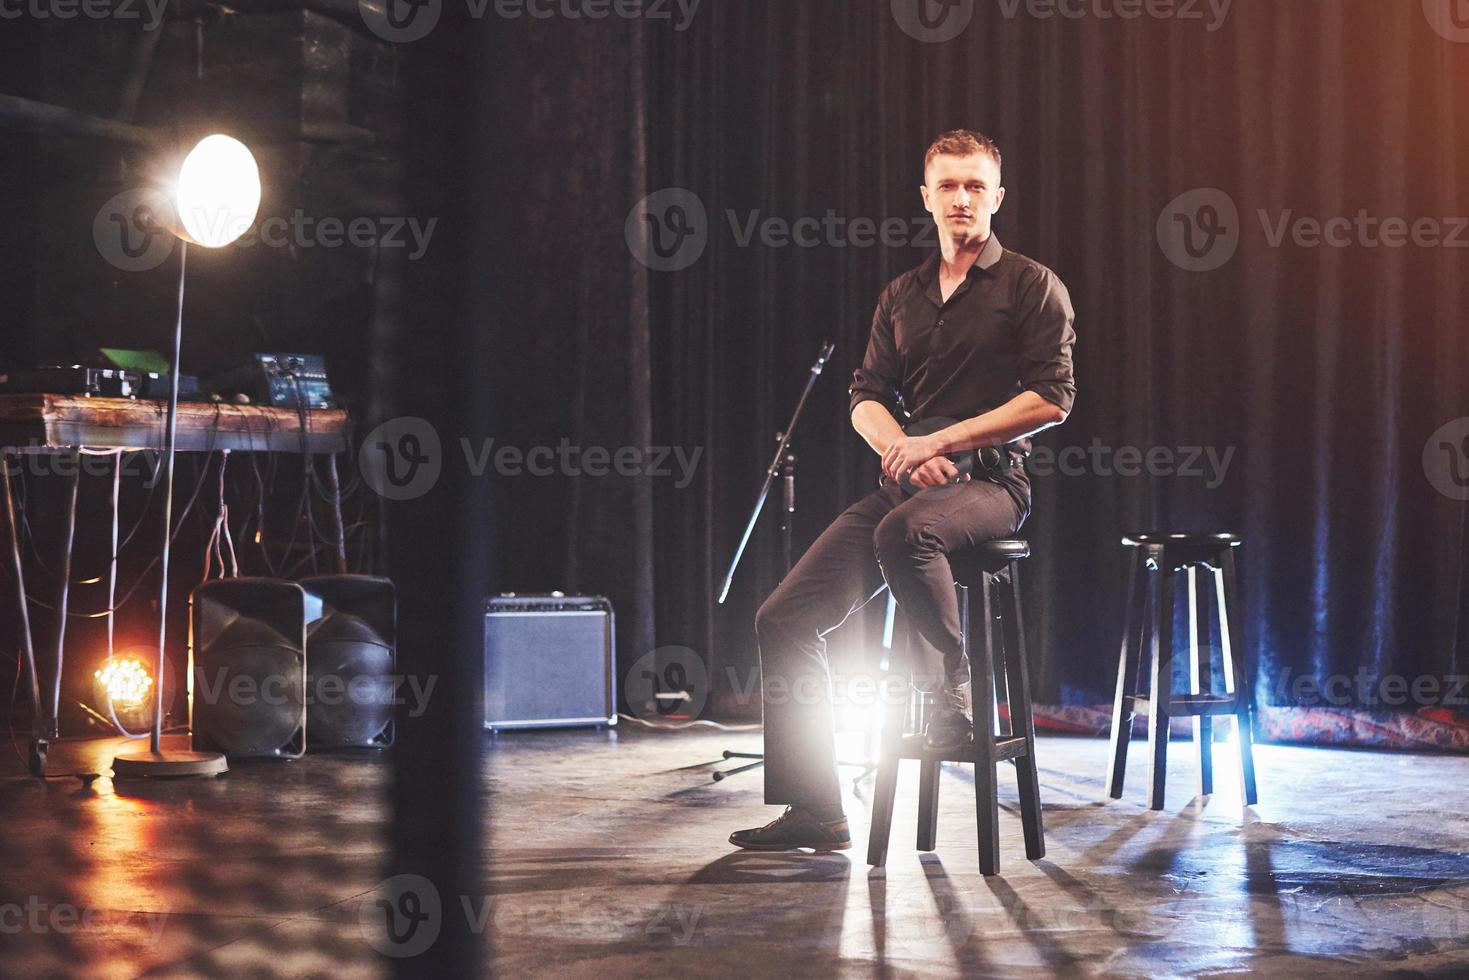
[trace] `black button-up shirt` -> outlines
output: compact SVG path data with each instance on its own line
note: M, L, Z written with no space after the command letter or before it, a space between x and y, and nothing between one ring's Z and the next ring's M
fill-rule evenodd
M1076 395L1072 364L1074 311L1066 287L1052 271L1024 255L1003 248L992 233L967 277L945 303L941 297L939 279L940 253L936 252L920 266L896 278L878 301L864 363L852 376L850 409L865 400L878 400L895 413L901 408L912 421L942 417L964 420L996 408L1023 391L1033 391L1070 413ZM1030 440L1021 440L1016 448L1028 453Z

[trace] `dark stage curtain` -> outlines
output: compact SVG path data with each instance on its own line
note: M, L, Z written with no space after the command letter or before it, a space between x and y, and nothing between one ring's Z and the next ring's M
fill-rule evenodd
M651 273L652 441L704 450L694 483L656 480L653 542L658 642L689 645L709 659L718 688L738 689L755 665L752 613L776 582L775 512L768 512L727 607L713 597L780 427L823 337L838 347L799 432L798 549L876 480L877 462L847 425L846 383L863 350L876 295L891 278L920 261L927 248L853 244L850 231L819 231L812 246L741 240L752 218L920 219L920 156L931 136L959 125L987 131L1004 148L1007 200L995 226L1004 244L1052 266L1069 286L1078 312L1077 410L1040 445L1088 451L1087 473L1037 476L1026 597L1039 700L1087 706L1110 701L1122 599L1120 533L1133 527L1240 530L1248 633L1262 706L1297 703L1282 683L1299 676L1440 677L1465 671L1465 504L1453 497L1469 446L1424 449L1439 427L1469 414L1463 279L1469 142L1458 108L1469 85L1469 45L1443 36L1420 3L1376 0L1235 0L1221 25L1207 4L1191 5L1204 19L1100 18L1114 4L1069 5L1084 17L1035 16L1026 3L975 2L969 27L948 43L926 43L903 33L887 0L705 0L688 30L651 29L647 191L684 187L707 209L708 246L688 269ZM1196 188L1216 191L1186 199L1196 246L1207 252L1209 228L1238 237L1238 250L1218 268L1193 272L1170 260L1157 229L1171 201ZM1116 475L1125 447L1173 449L1175 468L1198 446L1229 460L1221 481L1203 456L1200 475ZM1427 219L1445 244L1369 245L1386 218ZM593 212L619 221L639 193L617 173ZM1313 244L1297 220L1353 219L1344 244ZM628 356L623 330L590 334L594 361ZM844 630L843 645L871 647L876 623L872 615ZM558 304L598 273L583 269L545 301ZM613 243L599 264L621 276L628 268ZM1346 707L1376 707L1370 691ZM562 187L532 189L555 202ZM641 570L630 555L614 569ZM565 533L585 534L585 515Z
M482 154L472 160L482 193L471 205L479 233L478 250L465 270L490 298L480 329L494 353L494 372L481 380L495 411L488 427L468 442L445 446L447 464L470 469L503 516L492 539L483 542L497 591L581 591L609 596L616 612L618 657L625 666L653 648L653 503L646 451L652 441L647 271L625 244L624 217L647 183L643 126L646 87L643 25L620 20L571 22L524 17L489 20L482 82L490 103Z

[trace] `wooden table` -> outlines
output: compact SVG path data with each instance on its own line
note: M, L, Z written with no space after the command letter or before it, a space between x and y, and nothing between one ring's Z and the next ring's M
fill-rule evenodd
M72 547L75 535L76 507L81 465L71 465L62 471L70 504L66 521L58 612L60 618L49 710L43 710L30 624L9 458L10 454L47 454L79 456L85 450L164 450L167 406L164 401L49 394L0 394L0 452L4 513L9 530L9 561L17 592L23 648L29 672L33 720L30 766L37 775L44 771L47 739L59 736L59 707ZM345 545L335 454L349 448L350 424L346 411L338 409L308 409L303 437L301 413L297 409L215 402L181 402L179 408L175 447L179 452L270 451L328 455L327 485L333 500L332 526L338 571L345 571Z
M0 447L6 452L53 452L86 448L164 449L166 401L45 394L24 395L0 394ZM293 408L203 402L180 402L176 440L178 451L303 451L299 411ZM349 422L345 409L310 409L307 413L305 452L330 454L347 450Z

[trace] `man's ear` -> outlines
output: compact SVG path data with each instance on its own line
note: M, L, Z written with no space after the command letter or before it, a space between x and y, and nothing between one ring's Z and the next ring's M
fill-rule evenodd
M997 213L1001 206L1005 197L1005 188L1002 186L997 189L995 200L995 204L991 213Z
M929 190L926 185L920 185L921 196L926 210L931 214L933 213L933 207L930 198Z

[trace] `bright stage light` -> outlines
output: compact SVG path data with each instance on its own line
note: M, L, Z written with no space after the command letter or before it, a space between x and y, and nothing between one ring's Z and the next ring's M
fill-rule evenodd
M138 707L148 702L153 684L153 679L139 660L131 657L111 660L93 674L107 698L116 708L122 709Z
M210 248L219 248L229 245L245 233L255 221L261 198L260 174L255 159L247 147L237 139L221 134L213 134L201 140L183 161L177 181L175 200L181 235L191 242Z

